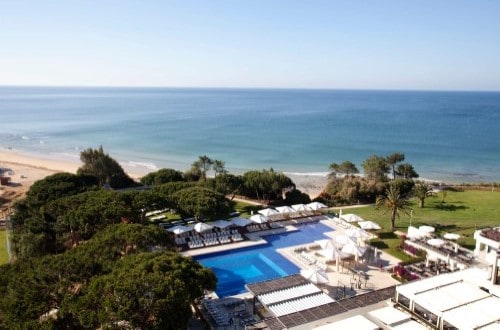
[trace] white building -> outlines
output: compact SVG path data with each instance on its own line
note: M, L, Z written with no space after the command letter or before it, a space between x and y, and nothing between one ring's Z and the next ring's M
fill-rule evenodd
M475 257L487 263L489 267L489 270L491 275L490 280L494 283L499 283L500 254L500 226L495 228L490 228L481 230L477 230L474 234L474 237L476 241L476 246L474 252Z

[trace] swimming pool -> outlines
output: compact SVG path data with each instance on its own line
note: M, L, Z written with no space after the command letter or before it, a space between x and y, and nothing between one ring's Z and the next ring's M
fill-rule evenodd
M265 236L264 239L269 243L257 246L199 256L194 258L199 262L206 267L211 268L215 273L218 279L218 283L216 292L219 297L230 296L246 292L245 284L253 283L298 273L299 269L296 265L289 261L277 252L276 249L297 245L306 244L316 240L328 238L324 233L335 230L321 223L315 223L298 226L298 231Z

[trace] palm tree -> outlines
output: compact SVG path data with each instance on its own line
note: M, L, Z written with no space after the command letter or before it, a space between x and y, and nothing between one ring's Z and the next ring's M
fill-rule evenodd
M414 196L418 198L419 202L419 208L424 208L424 206L425 198L429 196L430 195L432 191L431 187L427 184L423 182L416 184L413 189L413 192Z
M410 216L411 208L409 202L400 195L399 189L391 185L386 191L384 196L378 196L376 203L376 209L384 208L386 210L382 213L385 214L390 211L391 215L391 231L394 231L395 227L395 222L396 216L399 220L400 216L400 213Z
M215 177L216 176L219 174L223 174L227 173L227 170L225 168L225 162L220 160L214 160L213 163L213 169L215 173Z
M201 169L201 174L204 181L206 181L206 174L208 170L210 170L211 167L213 163L213 160L207 156L205 155L201 156L199 156L199 158L197 162L195 162L199 167L200 171Z

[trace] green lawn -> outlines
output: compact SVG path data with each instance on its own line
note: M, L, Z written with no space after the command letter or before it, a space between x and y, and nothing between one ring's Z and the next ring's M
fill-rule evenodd
M436 227L437 233L454 232L463 236L458 242L462 245L468 248L473 248L475 244L473 237L475 229L500 225L500 192L494 191L472 191L456 192L448 191L442 203L442 195L430 197L425 200L425 209L418 208L418 204L416 200L411 200L413 211L413 217L406 216L402 215L400 219L396 219L396 229L405 232L410 223L414 226L429 225ZM371 207L356 208L351 210L345 208L342 213L355 213L368 220L372 220L380 224L383 228L380 232L381 239L374 242L380 247L387 250L396 257L400 257L399 252L395 250L395 246L399 243L399 239L390 233L390 216L388 213L384 215L382 211Z
M257 211L262 209L262 207L247 203L239 201L235 201L235 211L240 212L240 216L245 218L249 218L251 216L252 210L255 215Z
M0 265L8 262L8 257L6 245L6 231L3 229L1 229L0 232Z

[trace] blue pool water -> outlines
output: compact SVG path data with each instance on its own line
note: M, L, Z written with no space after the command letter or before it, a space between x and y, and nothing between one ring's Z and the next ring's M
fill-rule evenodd
M219 297L234 295L242 293L246 291L245 284L253 283L294 274L299 272L299 268L278 253L276 249L297 245L310 243L315 240L329 238L323 233L333 231L332 228L320 223L298 226L299 230L294 232L284 233L266 236L264 238L268 244L200 256L195 258L199 262L205 266L211 268L215 273L218 279L218 283L216 291Z

